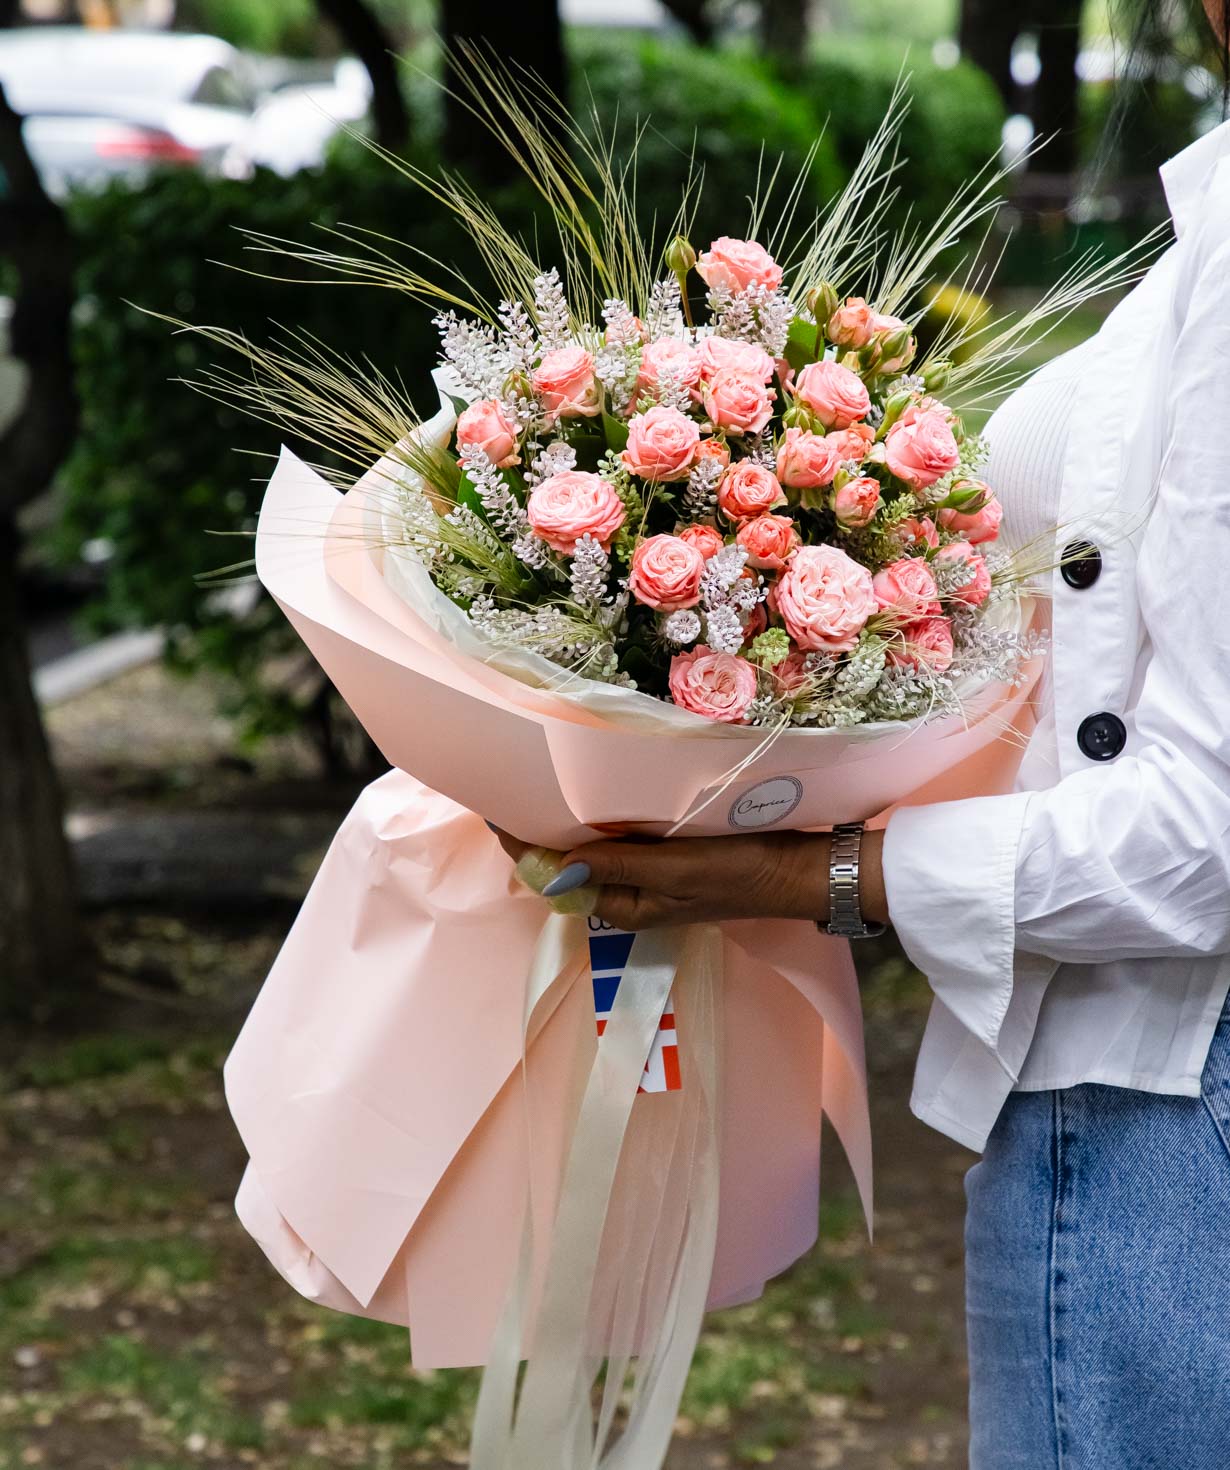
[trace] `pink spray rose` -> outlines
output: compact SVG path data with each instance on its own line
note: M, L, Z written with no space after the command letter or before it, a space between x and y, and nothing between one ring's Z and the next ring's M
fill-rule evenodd
M898 522L894 528L896 535L905 548L925 547L933 549L939 546L939 536L934 521L929 517L908 517Z
M906 346L898 355L882 359L878 365L879 371L886 373L901 372L914 357L916 350L916 341L911 335ZM896 316L879 313L873 313L873 323L874 335L882 339L908 327L906 323Z
M654 481L671 481L687 478L701 439L697 423L676 408L659 405L633 417L629 422L627 444L621 455L622 466L632 473Z
M984 485L986 496L982 503L974 502L977 508L973 510L958 510L951 508L944 508L939 511L939 521L941 526L950 531L964 536L970 543L978 544L994 540L998 537L1003 515L1002 505ZM958 481L954 488L968 489L983 482L967 481Z
M669 677L670 693L676 705L709 719L726 723L742 723L757 691L756 673L749 661L732 654L711 651L707 646L699 645L691 651L677 655L672 659Z
M727 470L718 486L718 503L723 512L732 520L739 521L764 514L785 503L786 497L776 476L765 467L751 460L742 460Z
M729 446L721 438L704 438L698 447L696 459L697 465L704 460L711 459L716 461L724 468L729 465L731 457Z
M733 293L744 291L751 286L760 286L774 292L780 285L783 275L782 269L762 246L755 242L723 236L712 242L710 249L701 253L696 262L696 271L710 288L723 288Z
M862 529L871 523L879 507L881 486L877 480L869 476L864 476L847 481L834 495L834 509L837 523L845 529Z
M695 347L679 338L667 337L647 344L643 349L634 394L634 399L644 390L656 390L664 376L672 377L689 390L696 388L700 380L702 365L700 355Z
M600 411L600 395L594 372L594 359L588 351L576 345L569 345L546 353L532 376L533 386L551 420L561 417L594 416Z
M763 570L782 570L801 541L791 518L777 515L762 515L747 521L740 527L736 539L748 554L748 565Z
M771 381L776 369L775 362L764 349L755 344L715 335L708 335L700 339L696 350L699 358L701 375L708 379L723 371L733 372L751 380L767 384Z
M759 434L771 418L775 395L765 384L730 370L722 370L703 383L702 400L706 412L717 428L736 434Z
M851 650L868 619L878 610L870 572L838 548L826 545L800 547L776 584L776 606L787 631L801 650L838 653Z
M456 430L458 446L464 463L466 448L475 448L482 451L497 468L504 468L516 463L519 457L517 453L518 426L508 415L503 405L496 399L478 400L465 409L458 418Z
M538 536L556 551L566 555L572 554L579 539L588 533L607 550L611 539L624 523L627 512L609 482L595 473L571 470L551 476L536 487L529 496L526 508L531 527Z
M807 365L800 373L794 386L795 397L828 429L843 430L864 417L870 407L869 394L862 380L849 369L834 361L826 360Z
M936 412L925 412L906 425L898 421L889 432L885 443L887 464L893 474L915 488L925 488L955 468L959 462L959 450L951 429L942 415Z
M633 596L642 603L657 610L670 612L695 605L699 600L701 578L705 563L703 555L697 547L680 537L659 533L640 543L634 551L628 585Z
M723 549L725 542L722 536L715 527L703 524L692 524L677 532L680 539L695 547L704 559L708 559Z
M949 668L953 659L953 642L950 620L941 616L929 616L907 626L900 636L889 641L887 659L890 664L941 673Z
M849 461L860 462L865 458L875 441L875 431L870 425L863 423L856 423L844 430L831 432L824 437L833 446L842 462Z
M797 427L788 427L777 451L776 462L777 475L782 484L793 489L817 488L831 483L841 461L837 448L828 436L818 435Z
M742 615L744 629L743 646L747 645L768 628L768 614L763 602L757 602L749 612Z
M777 691L786 694L794 692L811 682L814 676L810 673L806 666L807 655L800 651L792 651L783 662L777 665L770 671Z
M875 574L873 585L879 607L904 619L913 621L939 611L938 590L934 575L922 557L905 557L893 562Z
M846 348L860 348L866 345L876 333L875 313L862 297L850 297L832 313L826 327L826 334L833 343Z
M949 592L949 596L970 606L979 606L988 598L992 585L990 572L984 557L973 549L968 541L956 541L939 551L935 559L937 563L963 563L968 570L969 579Z

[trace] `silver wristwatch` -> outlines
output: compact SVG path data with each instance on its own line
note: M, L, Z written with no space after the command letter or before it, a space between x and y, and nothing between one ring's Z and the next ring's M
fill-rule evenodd
M860 850L864 824L857 822L837 825L832 830L829 877L830 915L825 931L831 935L853 939L876 937L886 932L887 925L864 923L861 911L859 883Z

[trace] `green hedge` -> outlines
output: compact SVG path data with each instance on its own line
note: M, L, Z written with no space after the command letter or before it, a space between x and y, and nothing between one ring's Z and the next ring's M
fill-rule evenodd
M693 234L698 247L719 234L738 234L746 227L749 198L756 193L758 176L766 179L780 158L780 192L798 177L814 148L809 170L809 192L815 205L831 197L844 183L845 171L830 140L820 139L815 114L806 97L774 77L768 68L751 58L614 32L579 30L569 36L574 68L573 114L592 137L598 127L594 113L606 128L618 116L620 136L627 145L638 123L642 123L637 144L639 210L645 223L669 221L677 204L680 185L693 155L704 176Z
M949 203L958 189L999 152L1004 114L1003 103L987 74L964 61L943 69L913 53L903 61L910 75L911 108L902 133L902 151L908 161L898 176L902 204L924 220L934 216ZM903 65L902 44L888 39L825 35L817 40L798 81L844 168L852 168L883 117Z

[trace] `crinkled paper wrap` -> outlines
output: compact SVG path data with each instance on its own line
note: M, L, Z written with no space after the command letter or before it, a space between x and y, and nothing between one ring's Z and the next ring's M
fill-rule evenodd
M543 689L507 650L479 659L409 562L379 532L397 467L384 460L344 497L284 450L262 508L257 547L258 574L395 770L369 787L341 828L226 1065L226 1095L251 1159L236 1202L244 1224L297 1291L330 1307L407 1325L418 1367L490 1363L475 1431L475 1468L597 1464L601 1446L576 1426L588 1389L578 1368L559 1403L541 1371L516 1428L512 1425L510 1363L541 1348L547 1362L640 1354L651 1367L633 1414L629 1470L660 1464L703 1307L749 1300L816 1239L821 1120L827 1114L843 1143L870 1216L871 1154L859 1003L849 948L799 921L744 921L713 928L699 963L686 930L660 941L639 935L620 996L633 1009L645 976L675 977L684 1090L634 1098L645 1039L623 1021L597 1045L582 919L563 920L519 884L484 820L556 850L618 832L703 834L807 827L872 816L901 801L1007 788L1018 745L998 737L1026 715L1026 690L982 696L973 719L845 732L731 730L611 690ZM574 1145L592 1127L609 1142L607 1193L581 1222L560 1183L581 1168ZM587 1300L565 1305L551 1283L575 1272Z

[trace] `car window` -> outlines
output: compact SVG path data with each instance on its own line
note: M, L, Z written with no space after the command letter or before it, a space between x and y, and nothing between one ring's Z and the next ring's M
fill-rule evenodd
M220 66L210 68L203 76L191 99L195 102L204 105L248 111L252 109L252 98L243 80L230 70Z

